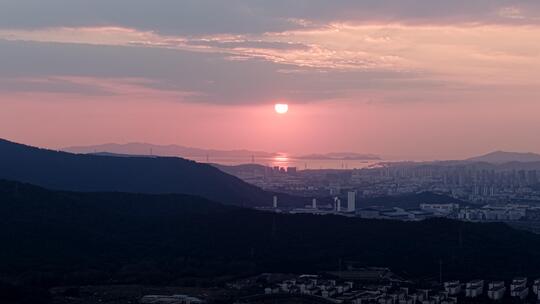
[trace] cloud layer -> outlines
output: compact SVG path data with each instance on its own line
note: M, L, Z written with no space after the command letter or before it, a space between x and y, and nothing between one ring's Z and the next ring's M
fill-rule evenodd
M451 1L435 0L336 0L332 1L320 0L230 0L226 1L216 0L151 0L49 0L45 2L40 0L1 0L0 5L0 28L84 27L93 26L117 26L158 31L162 33L189 35L225 33L252 33L275 32L334 22L351 22L356 23L389 22L424 24L443 24L460 22L492 24L496 23L539 24L540 3L534 0L478 0L474 1L460 0Z
M11 84L0 86L0 90L13 92L45 88L27 80L38 77L49 80L51 87L76 92L79 84L64 80L70 77L95 78L94 82L107 81L119 83L127 79L143 79L135 84L150 89L179 93L178 101L230 104L264 103L282 99L299 103L323 101L398 101L500 100L503 92L517 98L527 99L537 96L540 76L540 40L534 38L540 36L540 26L489 25L462 26L450 25L409 25L387 24L356 25L336 23L321 28L296 30L259 34L220 34L195 36L163 35L156 32L116 27L54 28L27 30L0 30L0 46L4 53L0 60L0 78L9 79ZM105 91L101 86L93 90L88 86L79 89L79 94L91 94Z

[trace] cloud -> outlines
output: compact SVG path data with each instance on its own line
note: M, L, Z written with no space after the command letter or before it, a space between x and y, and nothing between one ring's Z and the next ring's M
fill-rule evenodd
M78 27L117 26L161 33L169 35L195 35L229 33L245 34L250 33L278 32L304 28L319 27L329 23L338 22L360 23L365 24L376 23L435 24L471 23L478 24L539 24L540 2L533 0L478 0L474 1L466 0L445 1L441 0L336 0L332 1L320 0L226 0L157 0L153 1L141 0L49 0L45 2L41 0L0 0L0 28L8 29L33 29L55 27Z
M523 20L527 18L520 8L513 7L504 7L500 9L499 10L499 15L503 18L513 19L518 20Z
M213 48L230 49L255 49L278 50L308 50L310 46L300 43L281 42L275 41L253 40L237 39L233 40L215 39L195 39L191 40L186 40L186 45L201 46L205 46Z
M39 78L4 78L0 78L0 92L7 94L14 93L55 93L79 95L99 97L100 96L110 96L115 94L111 91L104 88L105 87L80 82L68 79L64 79L55 77Z
M0 41L0 47L3 51L3 55L0 59L0 80L12 79L1 87L18 91L31 90L55 91L69 93L77 91L81 94L100 92L129 96L135 87L150 89L154 92L169 92L177 96L175 101L212 103L219 104L255 104L284 99L300 103L327 100L362 100L358 92L373 90L397 90L404 88L433 86L433 82L420 80L407 84L413 73L386 71L323 71L307 67L301 67L252 58L242 61L231 61L226 53L204 53L175 49L153 48L134 46L99 46L95 45L13 41ZM121 90L116 89L120 84L129 85L129 89ZM34 79L49 79L35 84ZM84 90L75 90L78 86L84 86ZM289 73L283 71L295 71Z
M117 26L147 30L152 30L167 34L201 34L243 32L247 29L251 32L261 32L269 30L285 30L291 22L286 20L276 21L274 17L265 17L264 7L254 2L233 0L229 1L191 0L176 1L172 0L158 0L154 1L138 0L50 0L46 2L38 0L24 0L20 1L0 0L0 28L20 28L30 29L55 27Z
M240 61L251 59L260 59L277 63L324 69L381 69L394 67L399 59L397 55L389 55L381 56L360 50L346 49L339 50L333 46L328 47L316 40L306 44L299 39L293 42L296 36L305 36L306 32L293 32L269 33L258 35L217 35L192 37L184 36L172 36L160 35L152 31L143 32L132 29L112 27L87 28L54 28L42 30L0 30L0 39L42 42L50 42L112 46L133 46L151 48L161 48L206 53L226 54L229 60ZM364 42L371 44L380 42L381 38L371 37L366 36ZM322 35L329 33L325 30L317 30ZM330 33L335 31L336 26L331 26Z
M539 21L540 2L499 0L457 1L414 0L392 1L387 0L337 1L307 0L286 1L240 0L221 1L201 0L167 1L118 0L114 1L52 0L46 2L34 0L0 1L0 89L4 91L52 91L68 94L76 91L82 94L135 94L139 89L148 94L162 92L172 99L219 104L251 104L283 99L299 102L314 102L330 100L363 101L402 101L500 99L502 89L512 91L515 96L527 98L538 93L540 62ZM104 79L115 86L109 87L98 79Z
M500 99L502 87L520 98L530 98L538 93L540 62L540 26L482 25L471 26L407 25L396 24L380 25L364 25L335 23L326 27L263 34L182 36L162 35L155 32L115 27L91 28L54 28L42 30L0 30L0 48L4 52L0 59L0 77L18 79L70 77L103 78L119 83L125 79L144 79L134 84L141 87L176 94L176 100L222 104L254 104L283 99L299 102L313 102L329 100L364 101L403 101ZM15 88L37 90L45 85L19 81ZM51 82L52 88L59 90L77 87L72 83ZM91 93L86 86L79 91Z

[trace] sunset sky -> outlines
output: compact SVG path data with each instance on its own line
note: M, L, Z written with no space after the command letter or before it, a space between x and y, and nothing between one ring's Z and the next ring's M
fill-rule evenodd
M223 149L243 148L275 152L306 153L344 151L381 154L400 158L423 159L461 158L497 150L540 152L540 0L456 0L452 1L432 0L177 0L0 0L0 137L28 144L52 148L113 142L143 142ZM289 113L280 115L274 111L274 103L289 103Z

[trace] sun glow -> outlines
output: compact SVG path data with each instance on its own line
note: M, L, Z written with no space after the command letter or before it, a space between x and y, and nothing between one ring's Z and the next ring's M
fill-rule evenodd
M275 108L276 113L280 114L284 114L288 112L288 104L275 104L274 108Z

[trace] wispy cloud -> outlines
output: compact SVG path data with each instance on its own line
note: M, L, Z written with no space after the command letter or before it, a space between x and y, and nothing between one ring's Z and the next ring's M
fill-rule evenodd
M51 0L44 2L40 0L0 0L0 28L23 28L30 29L56 27L117 26L161 32L162 34L183 35L194 35L227 33L244 34L275 32L298 29L334 22L361 23L377 23L436 24L440 25L462 23L485 24L539 24L540 2L533 0L456 0L452 1L434 0L363 0L359 1L341 0L275 0L271 1L255 0L185 0L181 1L171 0L150 1L144 0L95 0L91 1Z
M162 48L206 54L212 53L222 55L230 60L264 60L272 63L288 65L280 71L294 70L301 67L324 71L331 70L367 71L371 70L422 73L458 82L477 83L536 83L539 64L540 44L537 38L540 34L540 26L483 25L479 26L451 26L387 24L358 25L341 23L332 23L320 28L247 35L164 36L151 31L144 32L133 29L113 27L79 28L56 28L41 30L0 30L0 38L4 39L79 44L118 46L133 46L147 48Z
M13 79L4 82L4 89L11 87L31 90L46 89L45 84L26 81L37 76L55 80L49 84L52 90L74 90L79 86L81 92L93 93L86 83L59 82L58 77L79 77L116 79L117 86L126 79L146 79L137 86L167 91L177 91L183 101L218 103L259 103L278 98L289 98L303 102L329 100L438 100L479 98L485 100L500 98L496 88L520 88L527 87L530 94L540 82L540 25L537 20L540 4L535 1L506 1L502 0L456 1L332 1L307 0L289 1L213 1L209 0L165 1L160 5L147 1L91 1L83 5L64 0L51 0L35 18L29 18L38 6L37 0L22 0L26 5L14 5L12 1L0 0L0 39L4 40L5 55L0 59L0 77ZM109 92L102 87L96 87L95 92Z

